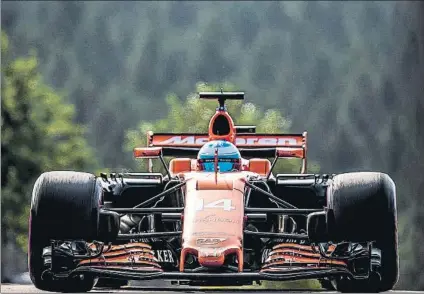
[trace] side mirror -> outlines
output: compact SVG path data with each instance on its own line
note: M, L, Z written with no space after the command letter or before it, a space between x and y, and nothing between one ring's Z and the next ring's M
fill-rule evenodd
M140 147L138 148L134 148L133 153L135 158L158 158L162 156L162 147Z
M305 149L302 147L278 147L280 148L276 148L276 157L279 158L298 158L302 159L305 158Z

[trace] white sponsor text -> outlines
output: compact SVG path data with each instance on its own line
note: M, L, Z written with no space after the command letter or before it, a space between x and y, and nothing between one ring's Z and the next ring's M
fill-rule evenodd
M155 250L155 257L157 258L158 262L173 263L174 261L173 256L171 250Z
M246 138L238 137L235 143L236 146L250 145L269 146L294 146L299 145L296 138L262 137L250 137ZM166 140L159 142L155 143L155 145L202 145L208 142L208 137L190 136L173 136Z

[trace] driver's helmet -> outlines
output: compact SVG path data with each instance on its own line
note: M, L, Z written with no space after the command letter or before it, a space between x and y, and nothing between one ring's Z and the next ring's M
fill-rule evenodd
M197 160L199 170L204 171L215 171L215 153L217 150L218 172L241 171L241 156L239 151L235 145L230 142L222 140L217 141L211 141L205 144L199 151Z

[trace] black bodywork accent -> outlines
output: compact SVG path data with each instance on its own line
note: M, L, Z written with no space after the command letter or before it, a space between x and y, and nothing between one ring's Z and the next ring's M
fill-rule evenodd
M72 271L58 274L46 273L46 279L49 275L56 279L66 279L69 277L85 274L106 278L111 278L131 280L174 279L172 280L216 281L225 282L225 280L242 281L247 282L260 280L281 281L308 279L315 279L328 277L345 276L352 277L353 275L349 270L340 268L327 268L323 269L305 268L292 269L274 274L268 273L262 273L258 272L254 273L250 272L235 273L227 272L210 273L194 272L155 272L137 271L133 269L129 270L111 270L93 267L80 267Z

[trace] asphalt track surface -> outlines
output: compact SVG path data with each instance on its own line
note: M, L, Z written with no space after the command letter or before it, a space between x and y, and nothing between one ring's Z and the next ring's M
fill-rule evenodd
M296 294L305 293L320 293L324 294L329 293L339 293L334 291L319 290L297 289L293 290L285 289L276 290L240 289L208 289L196 287L155 287L143 286L128 286L118 290L114 289L103 289L97 288L89 293L133 293L156 294L185 293L195 294L196 293L226 293L230 294L232 293L236 294L259 293L298 293ZM44 292L37 289L32 285L8 284L3 284L1 287L1 293L53 293L51 292ZM383 292L381 293L400 294L424 294L422 291L391 291L387 292Z

